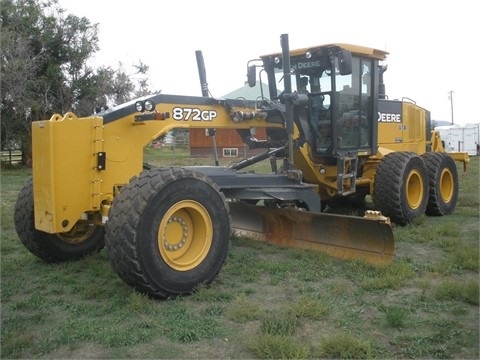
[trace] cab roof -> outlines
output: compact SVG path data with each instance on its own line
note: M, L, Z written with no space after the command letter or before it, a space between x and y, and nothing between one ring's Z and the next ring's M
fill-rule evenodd
M349 51L356 55L366 56L372 58L380 60L384 60L387 56L388 52L373 48L350 44L344 43L330 43L332 44L327 44L310 47L306 48L294 49L290 49L291 56L296 56L305 54L308 51L321 48L338 47ZM261 56L261 58L273 56L282 56L282 52L278 53L270 54Z

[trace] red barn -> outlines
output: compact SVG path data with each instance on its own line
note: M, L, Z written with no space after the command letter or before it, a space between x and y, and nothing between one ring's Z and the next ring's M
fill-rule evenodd
M189 143L191 155L211 155L213 151L213 146L215 142L217 150L218 157L248 157L262 152L266 149L257 149L251 150L245 145L236 130L228 129L217 129L214 138L208 135L207 130L203 129L189 129ZM241 98L253 100L260 96L260 87L258 86L251 88L247 85L242 87L222 97L229 99ZM266 136L265 129L255 129L255 133L254 137L260 140L265 140ZM269 93L266 85L263 85L263 91L265 95Z
M243 142L239 134L235 130L227 129L217 129L214 138L206 135L206 130L202 129L190 129L190 155L212 155L214 143L216 145L217 151L219 157L248 157L261 152L265 151L265 149L249 149ZM266 139L265 129L256 129L255 138L262 140Z

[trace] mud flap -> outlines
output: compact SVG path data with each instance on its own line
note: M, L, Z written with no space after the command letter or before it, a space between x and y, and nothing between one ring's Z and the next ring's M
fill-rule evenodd
M347 259L361 259L368 263L378 265L391 264L394 253L394 240L391 226L388 221L350 216L303 211L291 209L274 208L252 205L240 202L229 203L232 222L231 227L235 234L283 247L289 247L314 250L324 252L338 258Z

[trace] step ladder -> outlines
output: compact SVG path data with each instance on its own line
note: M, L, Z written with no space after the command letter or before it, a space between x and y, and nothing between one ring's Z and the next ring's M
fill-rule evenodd
M349 154L347 155L338 155L337 160L337 190L339 194L345 196L356 192L356 182L357 170L358 158L357 154Z

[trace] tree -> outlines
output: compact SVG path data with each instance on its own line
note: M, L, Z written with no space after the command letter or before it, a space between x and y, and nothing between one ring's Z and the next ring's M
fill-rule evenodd
M87 116L92 114L95 106L102 105L110 106L126 101L139 94L148 92L148 81L140 78L137 89L135 82L126 73L121 64L119 68L103 67L95 69L88 65L88 61L98 49L98 24L93 24L86 18L69 14L59 6L57 0L1 0L1 26L0 39L2 48L1 57L1 145L3 149L18 145L22 150L25 163L29 164L31 157L31 121L50 118L55 113L63 114L73 110L77 116ZM140 62L136 67L136 74L146 74L148 67Z

